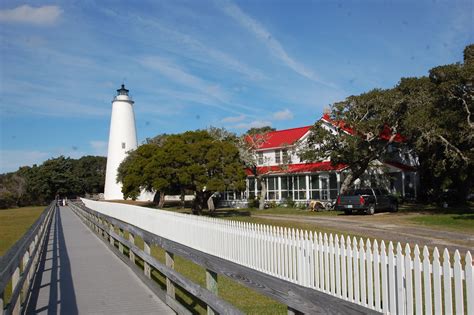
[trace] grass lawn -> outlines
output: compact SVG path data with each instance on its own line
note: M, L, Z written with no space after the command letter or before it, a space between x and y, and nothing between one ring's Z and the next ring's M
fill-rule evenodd
M408 221L425 226L441 229L451 230L461 232L474 233L474 213L448 214L428 214L421 214L420 216L409 218Z
M27 207L21 208L0 210L0 256L4 255L9 248L17 241L18 241L29 228L37 219L44 210L44 205L39 207ZM10 300L12 287L11 280L5 289L5 303Z
M14 209L10 209L0 210L0 257L18 240L19 240L28 229L36 220L38 218L45 208L43 205L39 207L27 207Z

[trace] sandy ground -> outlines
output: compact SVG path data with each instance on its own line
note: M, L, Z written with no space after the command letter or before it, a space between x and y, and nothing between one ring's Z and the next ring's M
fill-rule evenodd
M452 254L457 248L462 256L468 251L474 253L474 235L470 233L457 232L425 227L406 223L406 219L417 215L416 213L404 214L379 213L372 216L360 215L349 215L307 217L287 215L263 215L255 214L251 216L266 219L298 222L310 224L314 224L315 228L322 227L332 229L349 234L365 235L365 236L379 240L399 242L404 246L406 242L412 245L412 252L414 244L421 246L438 247L438 251L447 248Z

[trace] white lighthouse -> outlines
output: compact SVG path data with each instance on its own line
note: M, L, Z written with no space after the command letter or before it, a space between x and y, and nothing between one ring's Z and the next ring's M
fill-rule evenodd
M112 111L109 136L107 162L104 195L104 199L109 200L123 199L123 195L121 191L122 185L116 181L119 165L126 157L128 151L137 149L137 139L134 113L133 106L134 103L128 94L129 90L122 84L121 88L117 90L117 95L112 102Z

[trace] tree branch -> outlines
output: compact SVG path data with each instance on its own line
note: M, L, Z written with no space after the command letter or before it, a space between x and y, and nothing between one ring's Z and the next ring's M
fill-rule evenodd
M468 92L466 92L463 88L463 95L464 96L460 97L456 95L451 91L449 91L449 93L451 96L451 97L461 101L467 114L467 120L468 124L471 129L474 129L474 123L470 121L472 120L470 118L471 116L471 112L469 109L468 103L464 97L465 96L467 96L471 98L472 101L473 97L473 96L468 94Z
M446 138L441 135L437 135L437 136L445 145L445 146L450 148L456 152L462 159L463 160L467 163L469 163L469 158L464 155L461 150L460 150L455 146L449 142Z

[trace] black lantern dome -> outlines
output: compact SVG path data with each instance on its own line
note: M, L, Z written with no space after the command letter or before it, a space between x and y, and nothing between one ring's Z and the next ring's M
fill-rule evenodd
M124 84L122 84L120 89L117 90L117 95L124 95L128 96L128 94L129 90L125 88Z

